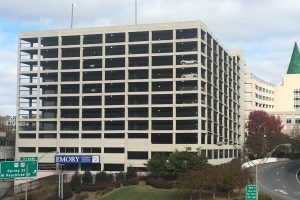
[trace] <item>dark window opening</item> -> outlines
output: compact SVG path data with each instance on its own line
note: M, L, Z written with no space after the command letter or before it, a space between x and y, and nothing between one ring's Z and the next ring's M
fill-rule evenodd
M128 133L128 138L133 139L144 139L148 138L148 133Z
M138 67L145 66L143 67L149 66L149 58L147 57L129 57L129 67Z
M114 138L125 138L125 134L123 133L105 133L104 136L104 138L109 138L113 139Z
M62 73L61 74L61 81L66 81L64 82L71 81L79 81L80 77L79 72L64 72Z
M105 124L105 130L124 130L125 128L125 122L123 121L106 121Z
M123 45L116 45L114 46L106 46L105 49L105 54L108 55L124 55L125 53L125 46Z
M171 56L153 56L152 59L152 66L162 66L169 65L173 65L173 57Z
M50 134L41 134L40 132L39 137L41 139L53 139L57 138L57 134L53 133L54 134L48 133Z
M35 153L36 152L36 148L34 147L18 147L18 150L21 154L21 152L24 153Z
M157 44L152 44L152 53L166 53L173 52L173 44L171 43L159 43Z
M104 153L124 153L125 149L124 151L124 148L112 147L105 147L104 149Z
M169 120L168 121L166 120L153 120L152 123L152 130L173 130L173 121Z
M176 123L176 129L179 130L197 130L198 128L198 121L196 120L177 120Z
M73 121L61 121L60 128L62 130L79 130L79 122Z
M102 35L100 34L95 34L91 35L84 35L83 38L83 44L97 44L102 43Z
M85 106L93 105L97 106L101 106L101 102L102 98L101 96L84 96L82 100L82 105Z
M125 90L125 83L106 83L105 86L105 92L108 93L124 92Z
M197 38L197 33L198 33L196 28L192 29L182 29L176 30L176 39L184 39L193 38Z
M172 140L173 136L172 138L172 133L152 133L151 136L151 140L152 144L172 144L173 142Z
M172 104L173 99L172 95L165 95L161 94L159 95L152 95L152 104Z
M197 54L188 54L186 55L177 55L176 58L176 65L186 65L197 64L198 62L198 58Z
M74 36L62 36L62 45L79 45L80 43L80 36L78 35Z
M86 139L97 138L101 138L101 134L99 133L82 133L81 138Z
M129 88L129 90L127 91L132 92L147 92L148 90L148 82L129 82L128 86Z
M113 95L109 96L105 96L105 104L108 105L124 105L125 101L125 97L120 95Z
M129 54L148 54L149 52L149 45L147 44L137 44L135 45L129 45Z
M152 110L152 117L172 117L173 115L173 108L171 107L172 108L168 107L153 107Z
M169 82L171 81L167 82L152 82L152 91L173 91L173 82Z
M113 71L106 71L105 74L105 79L108 80L124 80L125 78L125 71L121 70L115 70Z
M78 118L79 116L79 110L77 109L61 109L61 118Z
M62 48L62 57L79 57L80 55L80 48Z
M61 97L61 106L78 106L79 104L79 97Z
M110 34L106 34L105 37L105 42L108 43L114 43L125 42L125 33L108 33Z
M77 147L60 147L60 151L58 152L63 153L78 153L79 152L79 148Z
M101 118L101 109L98 109L95 108L91 109L82 109L82 118Z
M153 69L152 72L152 78L154 79L169 78L173 78L173 69Z
M105 108L105 118L123 118L125 116L125 112L124 108Z
M130 159L136 159L141 160L139 159L146 160L148 159L148 152L138 151L128 151L127 154L127 158Z
M57 58L58 56L58 49L41 49L40 55L41 53L41 58Z
M82 163L81 166L81 170L84 171L101 171L101 163L91 163L85 164L87 163Z
M75 69L80 69L80 61L78 60L62 60L61 63L61 68L62 70Z
M198 142L198 134L196 133L176 133L176 144L197 144Z
M57 151L56 147L38 147L38 152L41 153L48 153Z
M125 58L106 58L105 61L105 67L108 68L124 67L125 67Z
M98 71L94 71L86 72L88 71L84 72L83 73L83 81L101 81L102 79L102 72ZM99 85L101 85L100 83Z
M87 59L83 60L83 68L86 69L102 68L102 59Z
M93 121L83 121L82 124L82 130L99 130L103 129L101 127L101 122Z
M198 107L177 107L176 110L176 116L179 117L194 117L198 116Z
M171 30L164 30L162 31L152 31L152 40L172 40L173 38L173 31Z
M124 164L104 164L104 171L124 171Z
M44 37L42 38L41 39L41 46L58 46L58 37Z
M146 95L129 95L128 97L128 101L129 105L133 105L144 104L148 104L148 96Z
M81 153L101 153L101 147L82 147L81 149Z
M128 108L128 116L131 117L148 117L148 108Z
M83 50L83 56L102 56L102 47L84 47Z
M145 70L129 70L129 79L148 79L148 74L149 74L147 69Z
M128 129L131 130L148 130L148 121L144 120L129 120L128 123Z
M148 41L149 39L149 32L145 31L146 32L129 32L129 42L145 41Z
M72 94L77 93L75 94L79 93L79 85L71 85L67 84L69 85L61 85L61 93L64 94Z
M86 93L101 93L102 91L102 85L100 84L83 84L83 91L81 92Z

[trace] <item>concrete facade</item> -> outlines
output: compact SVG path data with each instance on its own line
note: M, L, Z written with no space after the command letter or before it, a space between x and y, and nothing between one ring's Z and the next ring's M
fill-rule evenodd
M19 33L17 124L26 124L26 126L17 126L16 153L17 160L20 156L43 156L39 163L39 170L48 169L54 159L53 150L65 155L100 155L100 163L88 165L64 165L65 170L90 169L94 171L126 171L128 166L136 167L138 171L146 171L144 164L155 154L168 154L176 149L183 150L199 151L209 158L209 162L215 164L229 161L238 155L237 150L231 145L218 146L216 142L221 141L234 144L241 149L244 139L244 114L243 99L245 60L240 52L236 51L227 52L209 32L200 21L173 23L137 25L93 28L29 32Z
M275 85L259 78L252 73L246 73L245 78L245 113L246 119L250 112L256 110L263 110L267 112L273 111L275 103Z

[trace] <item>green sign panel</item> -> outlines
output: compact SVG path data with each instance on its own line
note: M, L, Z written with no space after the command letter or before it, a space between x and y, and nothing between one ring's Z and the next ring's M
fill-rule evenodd
M37 174L37 161L21 161L19 162L11 161L0 162L0 172L1 170L0 178L4 179L17 178L25 178L26 176L26 167L27 169L27 177L35 177Z
M246 188L246 196L245 200L257 200L256 197L257 189L256 191L256 186L254 185L247 185Z
M38 161L38 157L20 157L20 161Z

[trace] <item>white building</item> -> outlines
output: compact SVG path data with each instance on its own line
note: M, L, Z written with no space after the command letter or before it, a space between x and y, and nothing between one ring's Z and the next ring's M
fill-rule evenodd
M232 145L217 146L218 140L233 144L240 149L243 144L244 138L244 116L243 97L245 60L240 52L234 51L227 52L209 32L200 21L190 22L136 25L92 28L28 32L19 33L18 97L17 108L17 124L28 124L17 128L16 156L43 156L39 163L39 168L44 169L54 161L53 151L58 150L61 155L100 155L100 162L92 164L64 164L65 170L90 169L94 171L125 171L131 165L141 171L146 171L145 164L152 155L172 152L176 149L181 150L188 148L195 152L200 148L202 154L206 155L211 163L219 163L226 162L239 155L237 151Z
M245 78L245 109L246 119L247 119L250 112L256 110L263 110L267 112L271 112L274 108L275 102L275 85L259 78L252 73L246 73Z

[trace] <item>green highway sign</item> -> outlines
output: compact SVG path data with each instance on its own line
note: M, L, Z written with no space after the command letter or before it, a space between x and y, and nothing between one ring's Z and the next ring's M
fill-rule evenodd
M256 197L257 189L256 191L256 186L254 185L247 185L246 188L246 196L245 200L257 200Z
M27 169L27 177L33 177L37 176L37 161L21 161L19 162L11 161L0 162L0 173L1 171L0 177L1 179L20 178L25 178L26 176L26 167Z
M38 157L20 157L20 161L38 161Z

